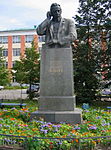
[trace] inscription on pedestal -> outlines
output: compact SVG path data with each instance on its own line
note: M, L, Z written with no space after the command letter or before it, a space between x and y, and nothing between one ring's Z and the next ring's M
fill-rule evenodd
M63 68L62 63L61 61L50 61L50 65L49 70L50 73L62 73L63 72Z

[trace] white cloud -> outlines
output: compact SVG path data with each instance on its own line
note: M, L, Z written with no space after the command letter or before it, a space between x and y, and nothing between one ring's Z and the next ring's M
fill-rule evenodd
M28 27L25 23L21 21L16 19L17 18L10 18L5 16L1 17L0 15L0 20L2 20L2 22L0 24L0 30L6 30L11 29L22 28L20 27L24 28L22 27L27 28Z
M49 12L50 6L53 3L55 3L55 0L1 0L0 7L2 10L0 14L0 30L4 29L27 28L31 28L35 25L37 25L46 18L46 14L48 10ZM61 5L62 9L62 16L66 18L72 18L72 16L74 16L76 11L77 11L79 0L56 0L56 3L58 3ZM5 11L6 10L8 11Z
M8 21L12 24L19 24L17 25L21 24L17 19L13 18Z
M28 8L37 9L38 11L42 11L43 13L43 14L47 12L50 8L50 5L53 3L55 3L55 0L13 0L13 4L19 6L25 7ZM61 5L63 12L63 16L72 17L74 14L75 16L75 11L76 11L79 5L79 0L56 0L56 3L59 3Z

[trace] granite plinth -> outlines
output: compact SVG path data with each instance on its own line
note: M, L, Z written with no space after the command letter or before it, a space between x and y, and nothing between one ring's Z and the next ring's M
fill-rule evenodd
M40 98L38 100L39 110L42 111L74 111L75 103L75 96L40 96Z
M40 120L38 119L43 118L44 121L54 123L58 123L63 122L73 124L81 124L82 122L82 114L81 116L82 111L81 110L76 108L75 111L36 111L31 114L31 120Z

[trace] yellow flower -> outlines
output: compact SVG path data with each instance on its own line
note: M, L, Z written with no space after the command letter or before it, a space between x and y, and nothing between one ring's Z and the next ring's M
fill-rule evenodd
M13 131L11 130L8 132L13 133Z
M18 130L16 131L20 133L21 131L22 130Z
M99 143L102 141L99 139L98 142Z
M3 131L6 131L8 129L3 129Z
M83 136L88 134L88 132L85 132L82 134Z
M37 128L33 128L32 131L37 131L38 129Z
M96 141L92 141L93 144L96 145Z
M66 138L66 135L63 135L62 138Z
M22 133L21 136L26 136L26 134L24 133Z
M77 144L79 141L78 139L75 140Z
M70 131L73 133L74 133L77 131L75 130Z
M75 135L78 135L80 133L76 132Z

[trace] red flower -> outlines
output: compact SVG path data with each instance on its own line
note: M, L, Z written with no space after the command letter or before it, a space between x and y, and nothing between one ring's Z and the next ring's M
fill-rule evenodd
M50 144L49 148L52 149L53 147L53 143L52 142L48 143Z
M11 121L12 119L12 121L16 119L14 118L10 118Z

